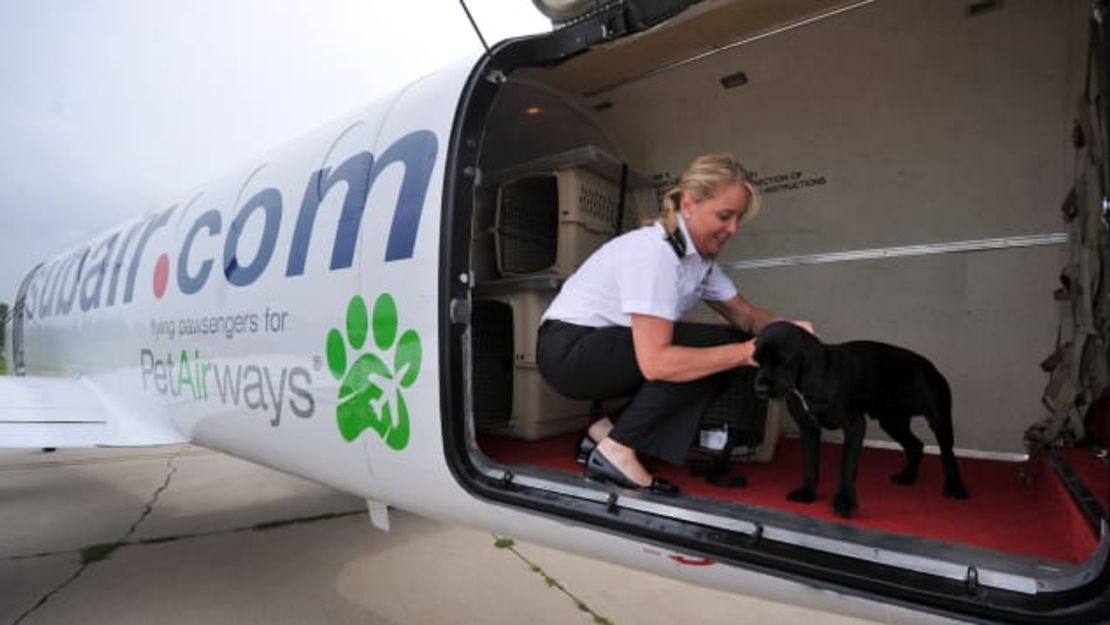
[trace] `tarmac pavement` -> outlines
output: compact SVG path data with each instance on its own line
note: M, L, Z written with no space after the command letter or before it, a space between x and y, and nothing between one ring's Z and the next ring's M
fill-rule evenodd
M191 445L156 448L71 450L47 453L35 450L0 450L0 622L23 625L114 624L302 623L400 625L452 623L507 624L669 624L673 623L850 625L870 622L719 592L526 543L503 540L487 532L447 524L392 510L388 534L372 529L362 500L328 488Z

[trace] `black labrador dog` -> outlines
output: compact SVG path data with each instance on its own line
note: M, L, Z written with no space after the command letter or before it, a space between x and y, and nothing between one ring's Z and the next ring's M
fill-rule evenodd
M766 326L757 337L754 357L760 367L756 377L756 393L762 397L785 398L788 410L800 429L804 453L804 482L800 488L789 493L786 499L808 503L815 500L818 477L818 459L821 427L844 430L840 480L832 502L833 510L842 517L849 517L858 508L855 485L860 453L866 430L865 414L877 419L880 425L906 452L906 465L891 478L895 484L908 485L915 483L923 453L923 443L911 432L910 419L918 415L924 416L934 433L940 448L945 477L943 496L965 500L968 493L961 479L953 451L953 433L950 389L944 377L928 359L907 349L879 342L861 341L827 345L805 330L789 322L774 322Z

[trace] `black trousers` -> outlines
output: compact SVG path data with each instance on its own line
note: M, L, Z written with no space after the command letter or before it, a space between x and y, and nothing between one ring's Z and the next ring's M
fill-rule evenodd
M631 397L631 401L617 419L610 435L614 440L638 451L675 464L684 464L702 418L711 402L737 372L727 371L686 382L646 381L636 361L631 329L621 326L596 328L549 320L541 326L538 338L538 365L545 380L562 395L580 400L601 400ZM710 346L746 340L751 337L730 327L719 325L676 323L673 338L675 344L687 346Z

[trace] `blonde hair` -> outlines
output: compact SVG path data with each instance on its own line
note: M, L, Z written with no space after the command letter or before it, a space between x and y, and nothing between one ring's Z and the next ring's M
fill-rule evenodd
M689 165L677 184L666 192L663 197L659 220L669 233L673 234L677 226L677 212L683 195L688 194L694 202L700 202L710 198L724 187L733 184L741 184L749 191L749 200L741 215L742 220L750 220L758 214L761 203L760 193L752 183L750 173L729 153L719 153L699 156Z

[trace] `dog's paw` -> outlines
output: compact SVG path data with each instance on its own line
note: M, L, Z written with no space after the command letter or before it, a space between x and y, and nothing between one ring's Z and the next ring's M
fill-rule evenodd
M814 490L804 487L789 492L786 497L789 501L804 503L812 503L816 498Z
M913 485L916 482L917 476L916 472L904 471L894 474L891 478L891 482L898 485L907 486Z
M844 493L839 493L833 497L832 506L836 514L841 517L850 517L858 508L856 496Z
M962 500L969 498L969 493L961 482L946 482L943 492L943 497Z

